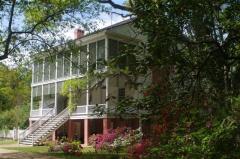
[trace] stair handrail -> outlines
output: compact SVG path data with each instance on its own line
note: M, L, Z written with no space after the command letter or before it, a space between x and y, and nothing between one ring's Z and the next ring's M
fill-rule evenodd
M66 108L60 112L60 113L53 117L53 118L51 118L50 120L54 120L55 118L58 118L59 116L63 115L65 112L68 112L68 114L67 115L70 116L69 112L68 112L68 108ZM39 138L34 139L32 138L32 144L34 144L34 140L36 141L36 140L38 140ZM47 127L48 124L50 124L50 123L46 123L46 122L44 123L45 124L44 126ZM46 123L46 124L45 123Z
M39 127L41 126L53 116L54 116L54 112L53 114L54 108L51 109L38 120L25 129L22 133L19 134L19 138L18 141L20 144L21 136L23 136L22 139L22 140L27 136L32 133Z
M66 108L63 110L55 116L52 118L50 119L53 120L56 118L57 118L66 112L68 112L68 110L68 108ZM49 124L47 123L45 126L47 126ZM68 117L70 114L68 113Z

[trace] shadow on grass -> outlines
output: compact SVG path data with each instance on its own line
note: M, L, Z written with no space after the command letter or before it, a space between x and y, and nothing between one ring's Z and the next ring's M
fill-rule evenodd
M63 153L48 153L48 155L49 155L60 158L71 159L126 159L128 158L124 155L116 154L109 154L93 153L84 153L79 156L77 156L67 155Z
M52 156L57 158L72 159L127 159L126 154L122 153L117 154L104 152L99 152L97 153L88 148L84 149L86 150L83 149L83 153L79 156L69 155L65 154L62 152L48 152L48 147L46 146L35 146L33 147L6 147L3 149L13 150L17 150L18 152L36 154L40 154L46 156Z

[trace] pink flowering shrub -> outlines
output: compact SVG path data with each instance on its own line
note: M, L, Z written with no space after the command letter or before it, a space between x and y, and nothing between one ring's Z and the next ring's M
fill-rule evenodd
M82 147L80 143L81 142L75 141L71 142L66 142L62 144L62 151L66 154L71 154L76 156L80 156L82 152L81 152L83 148Z
M116 139L122 137L126 136L131 129L126 127L122 127L120 128L119 128L108 130L109 131L105 134L94 134L89 137L89 144L93 146L94 146L95 150L103 150L112 151L114 150L114 146L113 144Z
M141 131L137 130L132 130L131 128L125 127L120 127L122 128L118 128L110 130L105 134L94 134L89 137L89 144L93 146L94 147L96 151L102 150L106 150L110 152L114 151L118 153L119 151L125 147L126 148L129 146L134 144L140 142L142 138L142 134Z
M124 147L126 151L127 150L129 158L138 159L139 159L147 155L147 149L150 145L150 144L149 140L143 139L142 140L143 135L141 131L137 129L138 130L132 130L131 128L123 127L122 128L118 128L110 130L105 134L94 134L89 137L89 144L93 146L94 147L96 151L102 150L106 150L110 152L114 151L117 152L124 149L120 149Z

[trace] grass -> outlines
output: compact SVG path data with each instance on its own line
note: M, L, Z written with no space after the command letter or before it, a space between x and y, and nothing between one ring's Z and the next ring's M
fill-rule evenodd
M42 155L52 156L60 158L71 159L124 159L126 158L124 153L116 154L106 152L102 152L96 153L93 148L89 147L84 148L82 152L84 153L80 156L67 155L62 152L58 152L52 153L54 152L48 152L48 147L46 146L35 146L33 147L5 147L4 149L12 150L16 150L23 153L44 154Z
M62 153L49 153L51 154L47 154L49 155L61 158L70 159L126 159L125 155L114 154L104 153L106 154L100 153L83 153L81 156L77 157L79 156L66 155Z
M16 144L17 142L17 141L9 139L0 139L0 145L12 144Z
M12 150L16 150L20 152L27 153L47 153L48 151L48 147L46 146L33 146L35 147L30 146L28 147L5 147L4 149Z

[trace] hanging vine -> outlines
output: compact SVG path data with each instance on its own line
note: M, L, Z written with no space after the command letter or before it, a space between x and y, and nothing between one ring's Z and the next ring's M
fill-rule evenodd
M61 94L68 97L68 101L67 106L70 113L71 113L76 109L77 105L77 100L75 99L79 98L79 94L80 96L87 88L87 77L83 77L79 79L73 79L65 81L61 90Z

